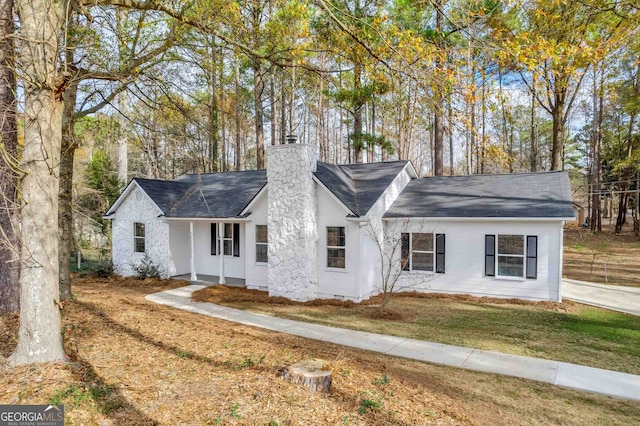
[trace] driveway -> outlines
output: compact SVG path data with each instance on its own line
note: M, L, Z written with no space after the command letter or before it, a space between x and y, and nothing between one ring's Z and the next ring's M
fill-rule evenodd
M621 286L605 285L575 280L563 279L562 286L562 293L563 299L568 299L577 302L640 316L640 288Z

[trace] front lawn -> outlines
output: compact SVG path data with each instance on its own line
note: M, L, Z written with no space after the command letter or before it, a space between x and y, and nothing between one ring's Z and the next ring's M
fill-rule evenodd
M64 305L63 318L65 346L72 362L13 368L0 367L0 404L65 403L65 425L176 425L180 424L243 425L511 425L540 424L585 425L595 424L624 425L640 423L640 404L525 380L434 365L382 355L241 325L154 304L143 298L148 293L187 284L174 281L85 278L73 282L77 299ZM313 393L276 376L282 366L313 357L324 359L333 369L333 390L327 394ZM17 315L0 316L0 357L8 355L16 344Z
M298 303L268 297L266 293L243 289L215 286L194 293L194 299L291 319L333 326L468 347L563 361L636 374L640 374L640 318L629 315L569 302L561 304L549 302L509 302L496 299L485 299L466 296L453 296L418 294L414 296L400 295L393 297L385 311L368 302L357 304L329 301L324 306L322 302Z

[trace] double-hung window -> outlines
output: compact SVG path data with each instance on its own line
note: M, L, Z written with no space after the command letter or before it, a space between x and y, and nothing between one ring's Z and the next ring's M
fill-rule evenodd
M145 225L142 223L134 222L134 252L139 253L145 253Z
M268 229L267 225L256 225L255 229L256 247L256 263L268 263Z
M444 273L445 269L445 234L421 233L401 233L401 239L402 248L401 259L402 269L405 271L424 271L429 272Z
M223 232L220 239L218 235L218 223L211 223L211 255L217 255L219 252L219 241L222 240L222 253L226 256L240 257L240 228L239 223L226 223L222 224Z
M492 276L514 278L520 278L537 279L537 236L530 236L510 234L485 235L485 276Z
M332 268L338 268L345 269L346 249L345 227L327 227L327 267Z

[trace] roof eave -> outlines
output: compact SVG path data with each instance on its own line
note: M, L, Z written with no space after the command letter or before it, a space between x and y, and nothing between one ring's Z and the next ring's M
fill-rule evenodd
M525 221L548 222L552 221L557 222L575 220L575 217L557 216L559 217L520 217L506 216L502 217L498 216L481 216L477 217L473 216L461 217L440 217L418 216L389 216L385 215L382 220L410 220L414 219L415 220L424 219L436 221L515 221Z

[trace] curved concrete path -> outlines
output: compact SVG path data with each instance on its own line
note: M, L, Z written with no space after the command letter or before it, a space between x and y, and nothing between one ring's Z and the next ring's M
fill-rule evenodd
M640 316L640 288L621 286L605 285L582 281L567 279L563 279L563 283L562 294L564 298L581 303L634 315Z
M152 302L199 314L242 324L290 334L302 337L405 358L478 371L523 378L596 393L640 401L640 376L556 361L521 356L448 345L392 336L350 330L296 321L263 315L203 302L194 302L191 298L192 293L207 286L201 285L190 285L185 287L147 295L146 299Z

